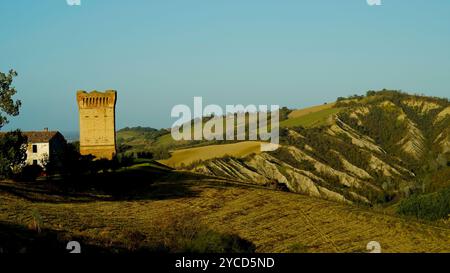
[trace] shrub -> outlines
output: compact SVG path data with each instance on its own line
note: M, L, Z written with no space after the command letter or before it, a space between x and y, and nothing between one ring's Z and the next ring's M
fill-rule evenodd
M209 230L201 230L189 241L187 241L183 247L183 252L192 253L251 253L255 251L255 247L252 243L241 238L237 235L233 234L224 234Z
M446 219L450 214L450 188L446 189L438 192L425 195L416 195L404 200L399 204L397 212L400 214L410 216L416 217L418 219L429 220L433 221L441 219Z
M26 149L27 137L21 133L18 129L17 131L9 132L5 134L0 136L0 178L8 178L19 173L21 168L25 162L26 158Z
M21 172L18 177L18 180L25 181L33 182L34 181L43 173L43 168L39 165L28 165L24 167L23 167Z
M294 243L293 245L289 246L288 251L288 253L308 253L309 251L309 247L300 243Z
M143 152L137 152L137 158L148 159L153 159L154 157L154 156L152 152L145 151L141 151Z
M38 211L34 210L31 213L32 219L28 226L29 229L35 231L39 233L41 233L42 229L40 228L43 226L43 222L42 217L39 213Z
M125 246L128 251L136 251L143 247L143 244L146 239L146 235L143 233L139 231L125 231L123 235L124 235L125 239Z
M279 111L279 121L283 121L288 119L289 118L289 114L293 111L292 110L287 108L288 107L282 107Z
M132 166L135 162L134 154L120 154L115 157L115 160L117 160L119 166L122 167L127 167Z
M253 243L241 238L237 235L233 234L227 234L211 230L202 224L196 215L192 213L188 213L173 218L163 219L157 222L152 233L152 248L158 250L164 250L176 253L253 253L256 249Z

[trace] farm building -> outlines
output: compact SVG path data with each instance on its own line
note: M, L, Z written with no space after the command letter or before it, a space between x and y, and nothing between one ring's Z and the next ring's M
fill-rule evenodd
M23 134L27 136L28 140L27 151L27 159L26 161L28 165L42 165L46 160L50 160L57 163L63 154L67 142L62 134L56 131L48 131L48 129L44 129L44 131L33 131L23 132Z

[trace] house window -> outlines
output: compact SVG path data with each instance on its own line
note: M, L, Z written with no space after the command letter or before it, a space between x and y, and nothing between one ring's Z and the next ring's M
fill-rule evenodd
M38 161L37 160L33 160L33 164L35 167L38 163Z
M33 153L37 153L37 145L33 145L32 148Z

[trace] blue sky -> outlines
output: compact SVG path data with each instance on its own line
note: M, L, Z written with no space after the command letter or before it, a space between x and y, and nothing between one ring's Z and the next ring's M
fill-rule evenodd
M170 117L171 108L177 104L193 105L193 96L203 96L205 104L277 104L290 107L302 107L333 101L336 97L365 92L370 89L390 88L449 98L450 83L450 0L382 0L382 6L370 6L363 0L83 0L81 6L68 6L65 0L2 0L0 4L0 70L4 72L12 68L20 73L15 83L24 106L19 117L11 118L11 123L2 130L21 128L25 130L48 128L65 131L78 129L77 107L75 100L75 90L118 89L117 127L136 126L169 127L175 120Z

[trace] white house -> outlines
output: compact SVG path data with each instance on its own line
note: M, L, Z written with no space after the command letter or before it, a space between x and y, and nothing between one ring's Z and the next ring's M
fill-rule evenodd
M43 131L35 131L23 132L24 135L27 136L28 141L27 150L27 159L26 163L29 165L42 165L46 160L50 160L58 164L64 152L67 143L63 135L56 131L48 131L48 128Z

